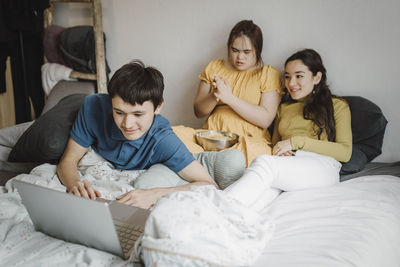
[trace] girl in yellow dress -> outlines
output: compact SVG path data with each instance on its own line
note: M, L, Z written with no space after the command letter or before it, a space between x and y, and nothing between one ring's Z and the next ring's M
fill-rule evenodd
M239 135L239 142L232 147L243 152L248 166L255 157L261 154L271 154L271 137L267 129L274 120L281 97L281 81L279 72L272 66L264 65L261 56L263 41L261 29L250 20L243 20L236 24L230 33L227 45L228 49L228 61L220 59L210 62L200 75L200 82L197 94L194 101L194 107L195 115L199 118L209 116L204 124L203 129L234 132ZM194 137L196 130L186 127L173 127L176 134L180 137L191 152L196 153L204 150L197 144Z

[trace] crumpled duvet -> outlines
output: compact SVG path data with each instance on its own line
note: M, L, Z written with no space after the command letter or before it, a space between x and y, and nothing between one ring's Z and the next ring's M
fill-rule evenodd
M132 260L124 260L112 254L80 245L67 242L53 238L35 230L33 225L18 193L12 185L12 181L16 179L25 181L42 186L62 191L66 190L57 178L55 165L43 164L33 169L30 174L21 174L7 182L6 187L0 187L0 266L88 266L102 266L106 267L111 266L135 266ZM90 150L81 160L79 166L79 170L83 179L87 179L92 183L93 187L101 192L103 198L112 199L120 195L133 189L132 184L136 178L142 171L122 171L114 169L111 164L103 159L94 152Z
M252 265L257 259L273 233L274 225L267 215L263 217L254 211L227 196L223 191L217 190L212 186L193 186L190 190L176 192L160 199L154 207L147 221L141 245L141 256L146 266L245 266Z

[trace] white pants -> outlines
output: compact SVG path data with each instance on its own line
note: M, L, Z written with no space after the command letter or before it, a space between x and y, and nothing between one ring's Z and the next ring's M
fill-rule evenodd
M309 152L298 150L295 156L280 156L262 155L257 157L246 170L242 177L224 190L230 197L235 199L250 207L257 209L264 207L278 195L282 191L291 191L328 186L338 183L340 178L339 173L342 164L331 157Z

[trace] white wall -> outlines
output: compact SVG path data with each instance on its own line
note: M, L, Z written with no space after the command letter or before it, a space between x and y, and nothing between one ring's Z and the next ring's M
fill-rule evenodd
M314 48L321 54L328 72L328 80L334 93L340 95L359 95L371 100L381 107L388 121L382 154L374 161L400 161L400 143L397 137L400 132L399 102L400 98L400 26L400 0L337 0L333 1L321 0L256 0L250 1L228 0L146 0L103 0L103 18L104 30L107 36L107 60L113 72L132 59L141 59L145 63L156 67L164 74L166 87L164 96L166 102L163 113L173 125L182 124L200 128L202 121L195 118L192 106L198 83L198 75L209 61L226 56L226 41L230 30L237 21L244 19L251 19L262 28L264 35L264 45L263 56L264 62L282 70L284 60L299 48ZM55 11L55 23L64 26L81 24L88 20L88 10L81 4L57 4Z

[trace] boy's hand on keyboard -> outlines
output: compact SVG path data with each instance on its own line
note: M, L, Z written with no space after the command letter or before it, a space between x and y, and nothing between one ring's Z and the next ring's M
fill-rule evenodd
M118 202L128 205L129 205L142 208L147 209L151 208L161 196L158 191L158 189L135 189L120 196L116 198Z
M101 196L100 192L94 189L93 188L91 184L88 180L81 180L77 181L69 187L67 187L67 192L74 195L79 196L90 199L95 200L96 198Z

